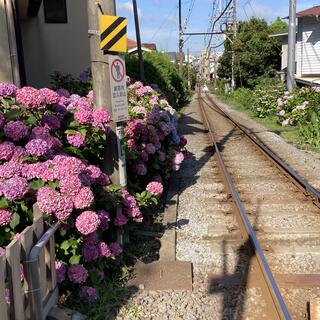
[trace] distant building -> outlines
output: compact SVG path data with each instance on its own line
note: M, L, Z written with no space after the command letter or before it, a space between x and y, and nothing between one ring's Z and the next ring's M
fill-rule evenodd
M297 20L296 55L296 71L295 73L296 81L308 85L320 84L320 19L319 21L320 13L320 6L315 6L297 13ZM281 72L284 80L287 67L288 41L288 30L283 30L285 31L269 35L272 36L281 37L282 42Z

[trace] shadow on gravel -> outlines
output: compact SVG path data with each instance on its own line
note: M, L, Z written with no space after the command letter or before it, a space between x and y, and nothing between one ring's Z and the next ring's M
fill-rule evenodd
M209 282L208 291L209 294L219 294L223 295L221 320L239 320L244 319L244 309L247 296L247 290L249 286L249 274L252 263L252 260L255 254L251 244L250 239L249 239L236 249L237 259L233 273L228 273L228 254L226 248L227 244L226 240L222 240L223 269L223 273L220 277L215 275ZM258 203L255 213L255 220L252 226L254 230L258 227L258 223L260 207L260 203Z

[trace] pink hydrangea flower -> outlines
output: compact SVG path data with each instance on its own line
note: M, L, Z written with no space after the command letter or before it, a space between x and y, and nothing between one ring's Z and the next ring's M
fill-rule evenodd
M78 194L82 186L81 180L80 180L78 176L76 176L70 175L72 176L68 176L64 177L61 179L59 184L60 190L62 193L66 193L70 195L74 195Z
M64 221L68 219L72 212L74 207L73 204L73 202L71 198L63 195L59 195L56 200L54 213L57 219L61 221Z
M160 196L162 194L163 190L163 185L159 182L158 182L155 181L151 182L147 185L146 190L147 191L153 195L158 196Z
M184 158L184 156L182 152L180 152L176 151L175 154L175 158L174 156L173 162L174 164L179 165L183 162Z
M4 127L4 132L6 136L14 141L16 141L20 140L24 138L28 135L28 128L22 121L18 120L16 121L11 121L7 123Z
M98 247L99 253L101 257L110 257L111 255L111 251L109 247L106 243L102 242L101 241L98 245Z
M12 211L8 209L0 209L0 226L2 226L10 224L12 217Z
M93 120L93 118L91 110L81 109L74 114L74 119L80 123L83 124L90 124Z
M7 162L6 162L2 165L0 165L0 177L3 178L10 178L15 176L19 176L21 172L23 165L19 163L11 161Z
M10 160L13 155L15 150L15 145L11 142L7 141L0 143L0 159L3 160L7 161Z
M68 133L67 138L68 143L78 148L82 146L83 145L85 141L85 137L80 133L76 133L76 134L69 135Z
M56 203L58 199L59 195L59 193L51 188L49 187L43 187L38 190L37 195L37 204L41 212L47 213L48 214L52 214L55 212L56 208Z
M90 188L91 187L82 187L79 191L73 198L74 207L77 209L83 209L88 208L92 205L94 201L94 197L93 193Z
M87 235L97 230L100 224L100 220L99 217L95 212L91 211L83 211L76 219L76 227L79 232L84 235Z
M128 139L127 143L129 148L133 151L136 150L137 147L134 139Z
M84 283L87 279L88 276L88 272L86 268L81 265L77 264L73 265L71 265L68 269L68 277L71 282L78 284Z
M127 224L128 220L123 214L119 213L118 213L115 218L114 221L114 225L117 226L122 226L126 224Z
M128 216L133 218L137 218L142 216L142 214L139 208L140 207L135 206L134 207L130 207L126 209L128 210L126 211Z
M289 119L286 119L282 121L281 125L283 126L287 126L289 123Z
M26 179L16 176L2 182L2 183L0 187L2 192L7 199L11 201L12 200L17 200L22 199L29 190L29 187L27 182Z
M22 88L17 90L16 95L16 100L21 103L34 108L40 108L44 107L45 103L45 99L44 97L39 90L31 87L24 87Z
M58 103L60 99L60 95L56 92L50 89L46 88L41 88L39 91L40 93L43 97L44 102L48 104L54 104Z
M91 123L95 126L106 125L110 122L110 116L107 110L103 109L94 109L94 111L92 113L93 122Z

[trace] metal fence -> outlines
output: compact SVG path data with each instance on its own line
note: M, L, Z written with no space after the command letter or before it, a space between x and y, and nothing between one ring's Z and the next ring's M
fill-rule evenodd
M34 223L23 231L18 239L14 239L6 248L5 254L0 257L0 316L1 320L6 320L13 319L17 320L34 319L45 319L51 307L55 305L58 299L58 292L55 267L55 250L54 233L58 226L51 226L44 222L43 218L38 209L34 206Z

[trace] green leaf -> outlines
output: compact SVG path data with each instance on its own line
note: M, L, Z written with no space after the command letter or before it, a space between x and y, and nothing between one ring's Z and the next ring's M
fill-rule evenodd
M49 187L53 188L54 189L58 188L59 186L59 182L57 181L49 181L48 183Z
M78 133L78 131L76 130L67 129L69 130L65 130L65 134L72 135L74 135Z
M9 111L4 114L5 120L8 121L14 120L17 116L19 116L21 111L19 110L15 110L13 109Z
M10 225L13 230L20 222L20 217L18 213L14 212L12 218Z
M60 246L60 248L66 251L70 248L70 245L69 240L65 240L65 242L64 240Z
M81 135L85 137L87 133L87 129L85 128L84 128L80 129L80 131Z
M0 202L0 208L3 209L8 208L9 204L8 200L4 197L1 197Z
M74 120L75 121L71 121L69 124L69 127L76 127L80 125L79 122Z
M34 190L38 190L40 188L44 186L44 182L43 181L38 179L39 180L33 180L28 182L29 187Z
M65 228L61 228L60 230L60 234L61 236L65 236L67 234L67 230Z
M80 256L78 255L74 255L69 259L69 263L72 264L79 264L80 260Z
M25 122L29 125L35 125L37 124L37 120L35 116L31 114L26 120Z
M20 205L23 212L28 212L29 208L28 207L23 201Z

